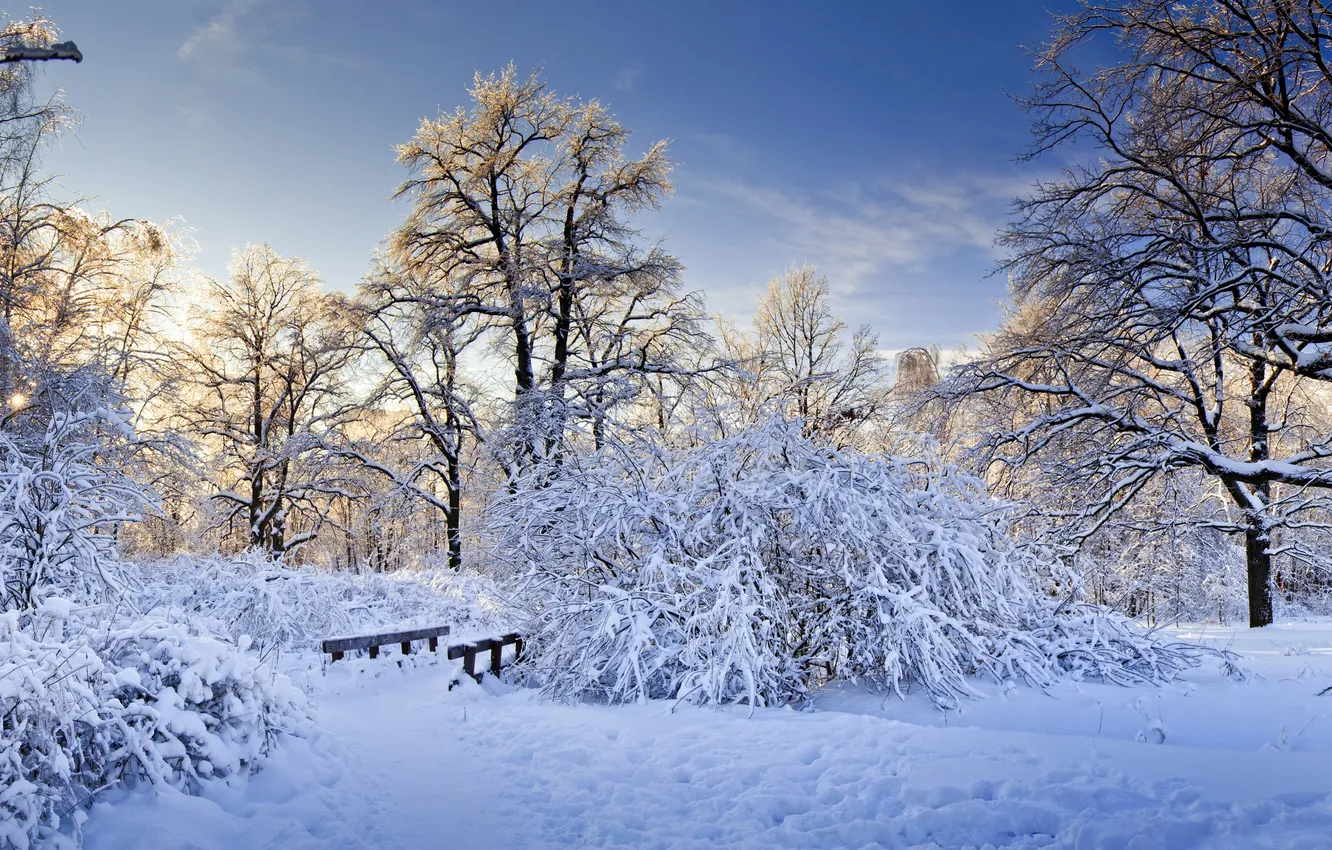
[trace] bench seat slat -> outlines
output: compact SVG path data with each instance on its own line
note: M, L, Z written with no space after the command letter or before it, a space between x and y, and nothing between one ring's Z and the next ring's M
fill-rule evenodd
M396 643L403 643L448 635L450 626L439 626L370 635L356 636L329 639L322 642L322 652L327 653L344 652Z

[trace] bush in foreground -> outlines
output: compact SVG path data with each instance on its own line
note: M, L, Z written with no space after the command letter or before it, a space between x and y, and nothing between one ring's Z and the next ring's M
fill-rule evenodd
M63 600L49 599L36 612L0 614L0 848L27 848L82 820L82 808L100 791L119 784L149 783L194 792L199 781L253 771L281 733L302 731L310 720L305 698L284 676L276 675L239 646L204 635L181 623L148 620L132 628L94 629L78 621Z

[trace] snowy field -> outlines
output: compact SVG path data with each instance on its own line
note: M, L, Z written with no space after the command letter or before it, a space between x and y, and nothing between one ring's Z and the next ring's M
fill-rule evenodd
M1178 636L1228 646L1243 655L1251 681L1232 682L1211 665L1164 689L1064 684L1048 695L1025 687L988 688L986 697L944 715L913 694L899 701L844 687L820 696L816 711L711 709L661 703L623 707L552 705L498 683L447 690L455 665L413 658L400 670L390 657L342 662L312 679L323 738L288 743L259 775L232 785L216 782L200 797L138 791L96 803L83 830L89 850L132 848L528 848L559 847L708 848L1075 848L1081 850L1332 847L1332 695L1316 695L1332 683L1332 622L1287 624L1260 630L1181 627Z

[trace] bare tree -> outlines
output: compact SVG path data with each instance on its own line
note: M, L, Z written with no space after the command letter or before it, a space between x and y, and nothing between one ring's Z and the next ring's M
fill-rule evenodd
M61 375L100 373L104 381L123 390L135 371L153 358L154 315L177 281L181 236L147 221L89 214L81 201L56 198L53 179L40 171L41 152L71 116L58 100L39 102L33 98L31 71L20 65L0 66L0 405L9 409L54 403ZM55 36L47 21L11 22L0 35L0 49L16 41L40 43Z
M452 569L461 569L464 456L469 441L477 442L483 438L480 422L473 409L479 394L459 375L460 357L485 332L485 325L471 320L448 293L442 295L415 273L386 266L363 283L358 304L361 316L360 327L365 349L384 366L373 396L385 409L408 411L375 430L373 438L345 444L341 451L382 477L401 493L420 499L438 511L444 520L449 564ZM425 449L402 451L400 447L424 444Z
M639 376L678 369L668 342L697 334L698 303L677 293L680 264L656 247L642 247L626 216L655 205L671 190L665 144L658 141L638 160L622 155L629 133L597 101L579 102L555 97L535 75L522 80L511 65L499 75L475 77L471 108L423 121L413 141L400 148L400 158L413 172L398 194L412 201L412 212L391 240L395 262L429 286L435 310L452 328L479 327L513 369L510 427L490 449L512 474L557 450L572 417L604 423L607 407L622 400L619 392L607 394L608 381L638 382Z
M1021 415L983 442L989 458L1008 464L1040 464L1048 481L1084 487L1091 494L1070 519L1084 537L1131 504L1158 478L1192 470L1209 476L1222 487L1241 516L1228 530L1243 534L1251 626L1271 623L1273 557L1290 553L1279 540L1280 529L1321 514L1331 480L1329 432L1308 415L1318 385L1332 380L1331 177L1325 170L1332 133L1332 78L1323 56L1332 16L1321 4L1282 0L1210 0L1196 4L1133 0L1088 6L1078 14L1061 17L1053 41L1039 56L1047 77L1026 104L1036 117L1033 156L1076 138L1095 144L1102 158L1039 187L1002 238L1014 253L1009 267L1021 316L991 342L985 359L957 370L942 397L979 393L1004 396ZM1118 38L1121 63L1088 75L1074 69L1070 56L1103 34Z
M215 477L213 499L221 508L215 524L230 529L241 520L245 545L275 554L290 553L313 538L326 518L328 499L343 492L330 468L333 456L325 447L350 416L345 369L353 354L346 306L340 298L322 293L317 276L300 260L280 257L266 245L250 246L234 255L228 282L207 281L204 304L196 315L194 340L182 350L192 377L194 398L185 412L191 429L202 441Z
M665 423L660 421L662 390L670 383L677 391L717 368L705 355L711 351L711 339L702 327L703 301L695 292L682 294L650 273L642 276L627 275L586 285L573 309L570 347L561 372L561 381L555 388L557 409L590 423L594 448L603 446L609 426L622 417L633 428L642 417L631 416L629 411L647 400L653 425L664 431Z
M774 404L788 404L790 413L803 420L808 431L846 442L881 409L886 394L886 363L877 349L878 337L864 324L852 333L844 320L832 312L828 279L811 266L800 266L771 281L767 292L759 301L752 334L747 334L728 324L722 324L723 353L740 371L720 388L729 403L740 405L742 418L754 420Z
M933 386L939 379L940 352L936 345L930 348L914 347L899 352L895 359L895 368L894 391L900 395L910 395L922 392Z

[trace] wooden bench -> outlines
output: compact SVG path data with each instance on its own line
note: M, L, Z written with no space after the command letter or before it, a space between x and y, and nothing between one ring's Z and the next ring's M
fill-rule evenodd
M522 652L523 639L519 633L510 633L496 638L487 638L472 642L449 646L447 655L448 659L454 660L460 657L464 659L464 671L475 680L480 682L482 675L475 670L476 655L481 652L490 651L490 673L497 676L502 668L502 651L505 646L512 645L516 648L514 656L516 661Z
M378 657L379 647L396 643L400 644L403 656L410 654L411 642L419 640L427 640L430 651L437 651L439 637L447 635L450 631L450 626L441 626L406 630L370 635L334 638L323 641L322 652L331 654L333 662L342 659L346 652L363 649L368 650L370 659ZM450 647L450 659L455 658Z

